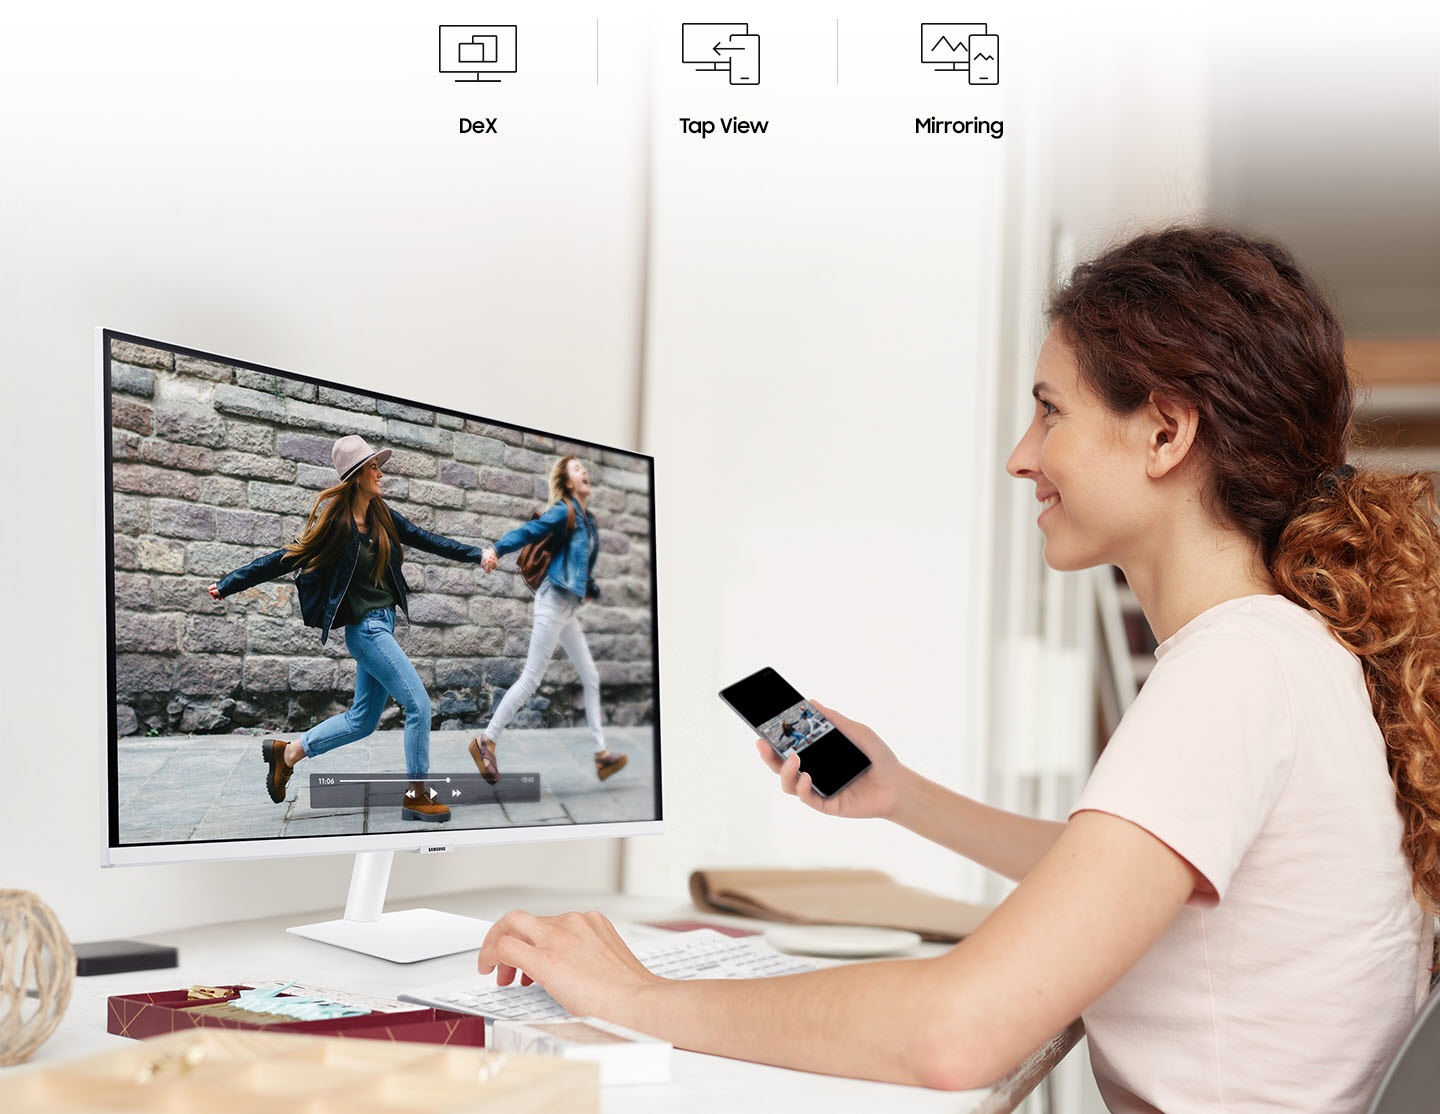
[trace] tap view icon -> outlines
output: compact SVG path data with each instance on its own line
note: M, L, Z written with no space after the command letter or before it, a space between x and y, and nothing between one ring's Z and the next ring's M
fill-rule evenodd
M463 74L455 81L498 82L504 75L518 72L517 25L439 25L439 72Z
M760 36L749 32L748 23L684 23L682 27L682 62L700 70L727 71L731 85L758 85L760 81Z
M986 23L921 23L921 62L943 71L966 72L970 84L996 85L999 78L999 43L997 35L989 34Z

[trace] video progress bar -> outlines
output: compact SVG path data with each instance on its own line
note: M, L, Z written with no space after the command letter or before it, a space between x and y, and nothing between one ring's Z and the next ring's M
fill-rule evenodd
M433 790L435 803L451 806L539 802L541 778L538 772L505 771L496 785L490 785L475 771L457 774L433 773L425 779L427 792ZM309 777L310 806L314 808L353 808L398 806L402 804L410 780L402 774L332 773L322 774L311 773Z

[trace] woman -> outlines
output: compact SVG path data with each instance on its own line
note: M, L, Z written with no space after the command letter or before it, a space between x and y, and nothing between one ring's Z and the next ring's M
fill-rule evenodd
M781 723L781 740L789 740L788 747L799 751L807 741L809 732L808 725L803 732L799 729L801 725L794 722L787 721Z
M865 964L758 982L669 983L644 971L601 917L507 915L488 934L478 964L506 982L520 969L577 1014L596 1013L688 1048L819 1071L957 1089L990 1084L1079 1014L1084 1017L1098 1083L1114 1112L1361 1111L1425 989L1440 880L1440 559L1434 492L1428 478L1355 471L1345 464L1352 410L1340 326L1322 297L1285 250L1222 230L1177 228L1141 236L1079 267L1051 303L1052 326L1035 369L1033 419L1009 459L1008 472L1035 485L1047 562L1056 569L1120 566L1160 641L1156 667L1107 746L1068 823L1047 823L998 811L950 792L906 768L872 730L821 708L873 761L873 769L830 800L817 796L796 759L758 748L788 793L833 816L886 817L1021 883L975 933L940 958Z
M482 549L425 531L388 507L382 495L382 466L392 453L387 449L376 451L358 434L339 438L332 447L332 460L340 481L319 493L299 540L227 575L208 590L216 600L298 569L297 586L304 623L320 629L320 642L325 643L332 627L344 627L346 645L356 663L355 699L350 709L311 728L297 741L266 740L260 749L267 767L266 786L272 802L283 803L294 766L303 758L316 756L374 733L389 694L405 709L404 746L408 783L402 806L403 819L442 824L450 819L448 807L432 800L423 780L428 776L431 706L423 683L393 635L396 606L408 614L408 588L402 570L404 544L450 558L483 564Z
M593 740L595 772L603 782L625 766L629 756L608 749L604 740L598 673L577 616L582 601L600 596L593 574L599 550L598 526L588 507L592 484L586 467L576 456L561 456L549 472L550 503L542 515L503 535L484 555L484 570L493 571L500 557L537 542L549 545L552 555L546 574L536 594L531 635L524 669L515 683L506 691L488 726L469 743L469 752L485 780L494 785L500 778L496 748L505 728L536 691L557 645L563 646L581 680L587 724Z

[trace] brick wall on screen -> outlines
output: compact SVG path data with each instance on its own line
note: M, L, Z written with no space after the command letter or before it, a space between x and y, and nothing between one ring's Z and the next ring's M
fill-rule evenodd
M558 454L574 451L591 470L602 547L595 571L604 598L584 604L580 618L600 673L606 722L624 726L650 722L653 708L649 480L643 461L530 433L120 341L112 341L111 382L116 633L117 723L119 736L263 731L298 732L351 704L355 670L339 631L322 648L318 630L302 625L294 584L288 577L212 602L206 587L227 573L297 537L319 491L336 480L330 454L335 437L353 432L394 453L384 466L386 502L422 528L473 544L490 543L547 503L547 472ZM411 622L397 622L397 637L426 684L438 729L479 727L522 669L529 637L531 595L508 558L494 574L412 548L404 552ZM584 724L579 682L563 651L556 651L541 688L512 726L549 727ZM399 727L404 717L392 701L381 727Z

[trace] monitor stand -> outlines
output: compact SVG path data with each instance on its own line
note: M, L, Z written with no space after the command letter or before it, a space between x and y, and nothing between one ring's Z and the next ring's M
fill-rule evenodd
M382 912L394 852L390 851L356 853L344 918L288 928L289 933L399 963L411 963L471 950L478 950L492 922L426 909Z

